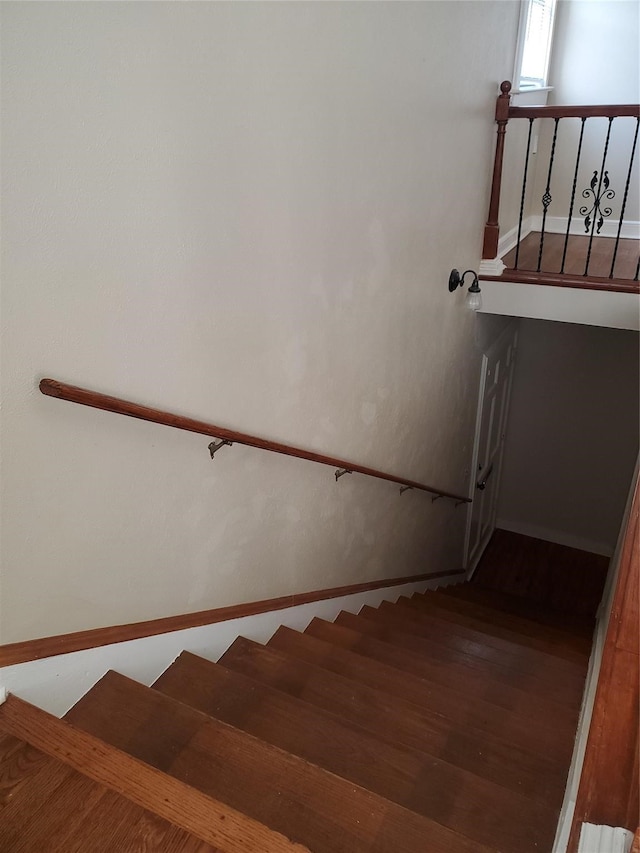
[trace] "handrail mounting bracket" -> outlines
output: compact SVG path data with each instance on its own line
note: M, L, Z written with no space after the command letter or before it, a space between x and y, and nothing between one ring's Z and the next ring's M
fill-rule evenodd
M222 447L227 446L232 446L233 442L223 439L218 442L212 441L208 446L212 461L214 459L215 455Z

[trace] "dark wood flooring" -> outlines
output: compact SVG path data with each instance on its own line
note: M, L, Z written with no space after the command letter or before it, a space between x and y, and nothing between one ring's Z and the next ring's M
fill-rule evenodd
M606 278L610 276L616 238L594 236L589 263L588 275ZM614 269L614 278L634 280L640 255L640 241L629 239L620 239ZM569 275L584 276L589 242L589 236L570 235L568 242L564 273ZM541 266L541 272L555 274L561 271L565 234L545 233ZM540 232L532 232L521 242L517 269L523 271L537 271L540 242ZM514 269L516 250L515 248L502 259L509 269Z
M520 608L522 613L531 618L538 608L547 624L554 621L562 626L569 620L576 627L592 631L597 609L601 599L609 565L608 557L497 529L477 567L472 584L480 596L480 588L485 589L488 600L495 604L497 594L503 593L518 600L509 602L510 607Z

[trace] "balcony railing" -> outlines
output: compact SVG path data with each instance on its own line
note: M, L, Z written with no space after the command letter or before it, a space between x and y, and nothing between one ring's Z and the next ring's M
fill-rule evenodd
M483 269L488 272L494 262L493 273L482 278L501 278L509 281L637 292L640 267L640 191L638 145L640 105L540 106L512 106L510 100L511 83L504 81L496 106L497 142L488 219L484 230ZM508 147L505 143L507 125L515 120Z

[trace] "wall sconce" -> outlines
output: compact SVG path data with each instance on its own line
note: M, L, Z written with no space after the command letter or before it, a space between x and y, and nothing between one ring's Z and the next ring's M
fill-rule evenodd
M457 269L452 269L449 278L449 291L453 293L456 289L464 284L464 278L469 274L473 275L473 280L469 288L468 293L466 298L467 306L470 310L477 311L482 307L482 299L477 274L472 270L467 270L461 274Z

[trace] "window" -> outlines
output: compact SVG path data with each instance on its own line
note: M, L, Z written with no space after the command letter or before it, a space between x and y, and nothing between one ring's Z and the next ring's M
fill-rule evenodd
M515 85L521 91L546 87L547 83L555 14L556 0L522 0L514 78Z

